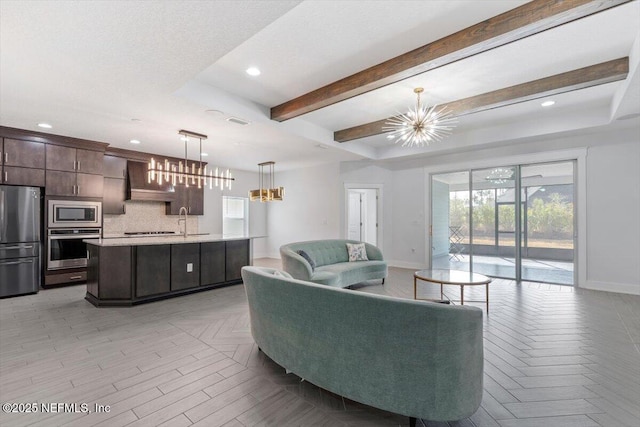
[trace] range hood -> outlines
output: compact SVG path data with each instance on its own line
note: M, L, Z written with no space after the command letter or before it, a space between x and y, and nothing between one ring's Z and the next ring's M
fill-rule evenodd
M164 182L161 186L156 182L148 183L147 163L129 160L127 163L127 200L152 201L170 202L174 200L175 196L175 189L169 182Z

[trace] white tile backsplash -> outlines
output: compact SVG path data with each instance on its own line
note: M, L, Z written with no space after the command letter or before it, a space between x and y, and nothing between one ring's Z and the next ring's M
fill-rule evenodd
M105 214L103 220L103 235L115 235L127 232L154 231L172 231L179 232L178 216L170 215L165 214L165 202L130 201L126 201L126 214L120 215L109 215ZM198 216L188 216L188 233L198 233Z

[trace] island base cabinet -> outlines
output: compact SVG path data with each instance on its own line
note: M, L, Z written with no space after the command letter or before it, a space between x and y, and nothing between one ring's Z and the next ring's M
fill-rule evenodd
M117 239L127 241L114 244L87 241L87 248L89 255L87 270L87 300L97 306L129 306L188 294L229 285L242 283L241 268L246 265L250 265L251 245L250 240L240 240L151 244L135 244L136 239L130 239L132 244L127 244L128 239Z
M226 266L225 271L225 277L226 281L241 280L241 268L250 264L249 260L250 256L250 244L249 240L232 240L226 242L226 250L225 252L226 258L225 262Z
M193 244L189 244L171 245L171 289L172 291L197 287L200 285L200 244L197 243Z
M130 300L132 297L132 264L131 259L132 251L132 247L98 247L91 245L87 245L89 256L87 270L87 292L101 300ZM99 283L108 284L108 286L99 286Z
M225 242L210 242L206 243L201 243L200 255L201 265L201 286L217 284L225 282Z
M139 246L135 247L136 255L135 259L136 265L136 298L167 293L171 290L170 286L171 274L171 245L150 245L148 246Z

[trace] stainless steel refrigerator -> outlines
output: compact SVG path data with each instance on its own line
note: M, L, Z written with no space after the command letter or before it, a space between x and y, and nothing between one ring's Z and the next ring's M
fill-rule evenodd
M25 187L0 185L0 297L4 297L38 292L41 282L41 208L40 189L36 187Z

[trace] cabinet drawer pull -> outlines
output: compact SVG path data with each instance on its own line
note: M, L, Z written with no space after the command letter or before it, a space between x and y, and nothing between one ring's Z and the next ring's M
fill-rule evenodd
M82 279L82 276L71 276L70 275L69 280L75 280Z
M79 160L77 162L77 169L79 172L81 167L80 164L81 164Z
M28 245L30 246L11 246L3 248L5 250L22 249L32 249L33 247L33 245Z
M77 190L76 194L79 195L80 191L80 187L78 184L76 187L76 192Z
M6 170L4 173L4 181L7 182L8 182L8 173Z
M4 152L4 163L6 164L8 161L8 152Z

